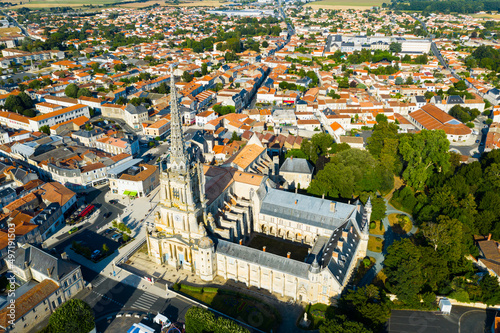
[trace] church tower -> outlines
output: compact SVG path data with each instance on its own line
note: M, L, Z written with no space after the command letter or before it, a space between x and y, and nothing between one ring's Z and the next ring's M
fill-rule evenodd
M173 73L171 70L170 92L171 132L171 153L166 169L161 171L160 180L160 201L159 206L160 210L155 220L155 238L159 243L154 246L152 236L148 243L154 251L150 251L150 255L156 258L157 262L186 269L195 269L194 264L193 247L203 235L205 220L205 212L204 177L202 164L195 159L195 155L191 147L187 147L184 139L181 116L178 104L179 100Z

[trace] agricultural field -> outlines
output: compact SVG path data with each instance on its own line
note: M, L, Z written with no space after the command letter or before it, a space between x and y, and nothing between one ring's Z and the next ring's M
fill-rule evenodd
M308 3L306 6L316 9L322 8L325 9L367 9L373 6L380 6L385 1L381 0L361 0L354 2L347 0L324 0Z

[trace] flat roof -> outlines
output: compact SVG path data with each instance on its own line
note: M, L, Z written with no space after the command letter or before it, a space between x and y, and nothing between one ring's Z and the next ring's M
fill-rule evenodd
M127 169L140 163L144 161L143 160L139 158L136 158L129 161L123 163L115 167L110 169L107 171L108 175L114 175L116 176L121 173L127 170Z

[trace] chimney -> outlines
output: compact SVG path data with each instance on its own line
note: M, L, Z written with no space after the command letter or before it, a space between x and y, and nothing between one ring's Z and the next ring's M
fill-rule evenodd
M337 246L337 247L339 250L340 253L343 249L343 241L338 241Z
M51 269L47 268L47 274L49 278L51 275L50 270Z
M299 193L298 192L298 188L296 186L295 188L295 194Z
M347 231L343 231L342 233L342 237L345 241L346 237L347 239L348 233Z
M330 210L331 212L335 212L336 203L335 202L331 202L330 206Z
M262 250L264 251L262 252L266 252L266 246L263 246Z
M295 200L295 204L297 205L298 201L299 200Z
M65 252L61 253L61 257L63 260L67 260L68 258L67 254L68 253Z
M338 253L334 251L332 253L332 258L336 261L334 262L338 262Z
M287 258L290 259L291 253L292 252L288 252L287 254Z
M243 245L243 241L241 238L239 241L239 245Z
M493 234L489 233L488 238L487 240L490 241L491 239L491 235Z
M324 192L322 195L322 199L324 200Z

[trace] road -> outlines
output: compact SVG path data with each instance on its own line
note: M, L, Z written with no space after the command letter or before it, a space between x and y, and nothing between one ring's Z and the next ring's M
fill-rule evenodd
M179 298L166 298L153 294L114 280L97 273L90 269L82 266L81 268L84 280L91 283L93 289L82 299L92 307L96 315L96 320L114 313L121 312L161 313L167 316L173 322L184 322L184 316L187 311L194 304L186 300ZM104 332L98 327L98 332ZM108 323L100 323L104 325Z
M23 34L28 37L31 38L26 29L17 22L14 18L9 15L8 15L6 11L1 11L3 15L4 15L9 18L11 22L21 30L22 34Z
M119 203L115 205L110 204L105 201L105 195L108 190L109 192L109 184L98 189L94 188L85 195L85 199L87 203L95 205L98 210L99 210L97 219L93 224L87 223L83 224L78 232L71 235L65 234L57 237L57 241L49 246L48 250L55 248L58 253L61 253L72 241L78 235L89 229L94 232L107 224L117 218L118 214L121 214L125 206ZM111 214L108 218L104 218L104 215L111 212Z

